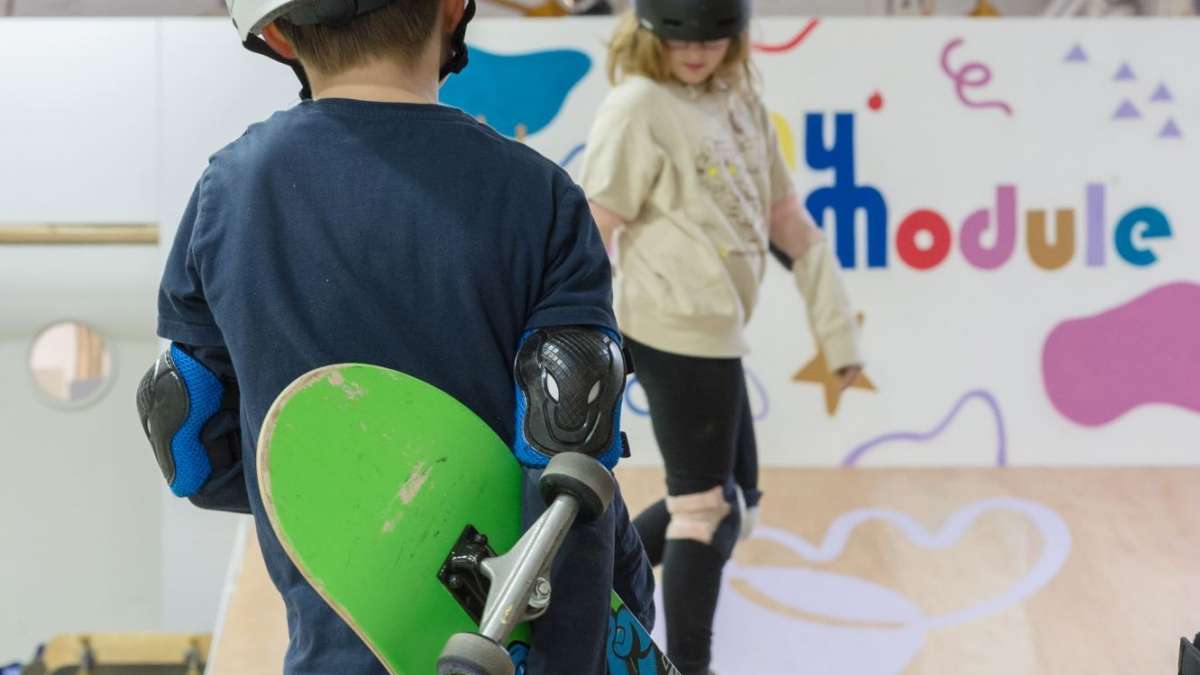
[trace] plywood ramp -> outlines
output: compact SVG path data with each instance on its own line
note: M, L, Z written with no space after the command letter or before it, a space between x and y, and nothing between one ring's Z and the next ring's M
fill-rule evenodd
M247 517L239 534L228 577L226 593L213 642L206 675L265 675L281 673L288 640L286 618L281 598L268 576L251 519Z
M1174 674L1179 637L1200 630L1200 610L1195 589L1200 585L1200 490L1200 470L1055 470L1033 469L939 470L772 470L763 475L764 499L761 535L740 547L726 578L716 637L719 675L806 672L828 675L941 675L954 672L978 675L1093 675ZM631 470L620 473L633 514L662 490L658 471Z
M740 546L726 574L717 625L715 670L722 675L809 673L820 675L943 675L950 672L978 675L1114 675L1174 673L1179 637L1200 630L1200 538L1194 534L1200 524L1200 469L965 469L961 470L823 469L771 469L762 476L766 496L758 535ZM256 542L249 533L207 672L218 675L280 672L287 628L278 595L267 578ZM625 496L633 514L662 495L662 473L654 469L619 470Z

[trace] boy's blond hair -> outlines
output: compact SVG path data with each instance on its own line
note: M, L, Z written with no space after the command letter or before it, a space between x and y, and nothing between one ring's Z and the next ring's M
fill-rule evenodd
M401 0L369 13L356 17L341 25L295 25L284 19L277 20L276 25L294 47L302 63L327 75L335 75L373 60L389 58L405 61L417 60L434 32L441 3L437 0Z
M608 75L611 84L615 85L631 75L639 75L661 82L670 81L673 77L669 67L664 40L640 25L635 11L631 10L620 19L612 39L608 46ZM714 74L714 78L721 78L733 84L753 85L754 77L750 55L751 45L748 31L731 39L730 47L722 63Z

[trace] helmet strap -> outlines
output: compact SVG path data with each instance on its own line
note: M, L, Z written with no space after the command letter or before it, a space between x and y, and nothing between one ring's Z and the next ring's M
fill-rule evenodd
M466 42L466 36L467 24L474 18L476 11L476 0L468 0L462 19L451 38L450 53L449 59L441 68L438 80L443 81L452 74L460 73L467 66L469 59L468 48Z
M299 61L282 57L277 53L259 36L251 34L243 44L245 48L252 52L265 56L292 68L302 85L299 95L302 100L310 100L312 96L311 86L307 75Z

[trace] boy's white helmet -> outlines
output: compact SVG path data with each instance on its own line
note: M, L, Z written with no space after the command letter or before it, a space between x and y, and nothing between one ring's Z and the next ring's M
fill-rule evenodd
M283 16L296 25L339 24L402 0L224 0L244 46L251 51L263 55L292 67L302 85L301 99L309 99L312 93L306 73L299 62L286 59L275 53L259 36L268 24ZM475 0L463 0L465 8L463 18L451 37L449 59L442 66L440 76L443 81L451 74L460 72L468 64L468 50L465 39L466 27L474 16L476 8Z
M279 17L286 17L293 23L299 25L343 22L357 16L380 8L395 0L226 0L227 8L243 42L253 35L258 35L270 23Z

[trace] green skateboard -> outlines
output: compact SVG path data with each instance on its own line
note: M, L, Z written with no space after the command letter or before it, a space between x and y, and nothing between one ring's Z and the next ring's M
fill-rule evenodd
M265 507L276 536L310 584L362 638L390 672L398 675L522 673L529 637L527 621L540 615L551 600L547 569L573 519L604 511L613 492L612 477L597 462L581 455L558 455L546 471L540 487L551 507L524 535L521 529L523 473L504 442L466 407L445 392L403 373L371 365L344 364L324 367L301 376L280 394L267 414L258 443L258 475ZM607 655L610 675L678 675L615 591L612 596Z

